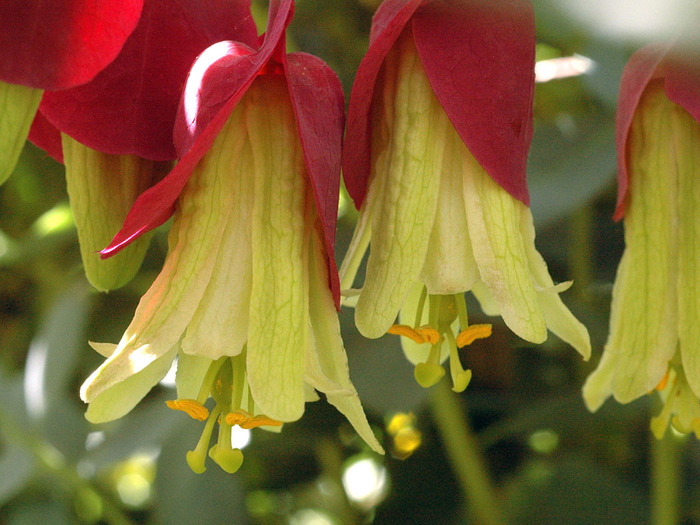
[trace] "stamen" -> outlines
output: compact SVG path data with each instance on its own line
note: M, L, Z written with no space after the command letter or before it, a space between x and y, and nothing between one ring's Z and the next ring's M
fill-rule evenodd
M448 330L447 335L450 347L450 372L453 384L452 391L459 393L464 391L470 383L472 375L471 370L464 370L461 364L457 350L457 346L455 338L452 332Z
M465 328L469 326L468 319L467 309L466 304L464 293L460 293L455 295L455 300L454 300L458 314L459 323L460 327Z
M408 337L414 341L418 344L426 343L426 341L422 335L417 331L411 327L406 325L402 325L392 325L386 333L393 334Z
M225 422L231 426L238 425L244 429L251 429L263 426L282 426L282 422L275 420L263 415L253 416L245 410L239 409L226 415Z
M282 426L283 423L281 421L275 420L263 415L257 415L251 419L239 425L244 429L249 429L256 428L262 426Z
M420 326L422 322L424 309L427 297L427 287L423 286L419 300L416 312L416 316L414 326Z
M186 457L187 462L193 472L200 474L206 471L205 463L207 451L214 425L220 413L219 407L216 407L209 416L202 434L194 450L187 452Z
M423 339L424 342L428 342L433 345L438 343L440 339L440 333L435 329L431 327L426 325L415 330Z
M442 343L438 343L432 345L428 358L426 362L417 364L414 369L414 377L421 387L426 388L434 386L442 378L445 373L444 368L439 364L441 351Z
M195 420L204 421L209 417L209 410L197 401L190 399L178 399L176 400L170 400L166 401L167 406L172 409L175 410L183 411Z
M482 339L491 336L492 332L492 324L476 324L468 327L459 334L456 339L456 343L459 348L472 344L477 339Z
M252 419L252 415L246 411L242 409L238 409L228 413L225 418L226 423L232 426L236 425L240 425L248 420Z
M241 466L244 458L242 452L238 449L233 449L231 442L231 425L227 424L224 418L219 418L219 434L217 443L209 450L209 457L219 465L226 473L235 473Z
M209 397L215 379L222 365L228 358L224 356L211 363L207 371L203 380L196 401L203 405Z

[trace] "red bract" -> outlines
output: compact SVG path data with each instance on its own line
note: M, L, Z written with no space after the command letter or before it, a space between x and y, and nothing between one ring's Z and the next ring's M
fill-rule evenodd
M616 121L616 138L618 173L618 198L614 219L618 220L623 217L626 210L629 179L627 164L627 142L630 129L636 110L647 86L654 80L663 80L666 96L672 101L682 107L700 123L700 52L696 48L694 52L676 44L665 45L651 44L639 50L630 58L623 71L620 88Z
M302 53L285 54L285 31L292 18L294 0L272 0L270 4L267 31L258 51L239 42L219 42L205 51L192 68L181 102L174 133L177 150L183 156L172 171L159 183L139 197L127 217L123 227L106 249L101 252L103 258L109 257L146 232L165 222L172 214L175 203L198 162L209 149L237 103L257 76L261 74L284 74L287 83L308 171L324 232L332 290L337 304L339 300L338 278L333 256L339 184L342 135L344 120L344 104L341 86L334 72L318 58Z
M370 170L371 110L373 95L383 61L403 30L409 27L428 78L437 98L466 146L491 177L514 197L528 204L529 200L526 179L526 159L532 136L532 107L534 88L534 57L535 31L533 10L529 0L502 0L485 2L481 0L387 0L380 6L373 20L369 49L360 66L353 86L348 113L348 123L343 160L343 173L348 190L358 209L365 198Z
M250 12L250 0L178 0L145 0L140 22L125 44L119 56L90 83L68 90L45 94L39 111L57 128L90 148L111 154L134 154L150 160L170 160L176 157L172 134L178 103L187 72L197 56L213 43L230 37L253 46L258 36ZM34 129L29 138L41 144L46 142L46 135L38 135ZM61 152L48 150L56 158Z
M47 90L65 89L88 82L117 56L125 42L136 26L142 9L143 0L131 0L91 2L72 0L3 0L0 7L0 81Z

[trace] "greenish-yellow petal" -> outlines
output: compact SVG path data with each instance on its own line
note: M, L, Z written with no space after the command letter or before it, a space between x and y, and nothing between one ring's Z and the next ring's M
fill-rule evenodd
M605 390L595 391L596 387L609 385L613 395L619 402L629 402L651 391L666 374L669 362L676 351L678 340L678 287L688 283L678 283L678 252L677 229L678 185L675 154L665 139L671 135L667 101L661 85L656 85L644 95L632 124L628 141L629 191L629 201L624 220L626 247L617 272L612 296L610 332L601 363L584 387L584 396L595 400L606 394ZM605 380L597 379L599 373Z
M228 205L231 177L222 177L210 166L217 161L216 142L211 153L205 156L194 171L179 200L179 208L175 215L169 238L169 252L161 272L139 303L132 321L126 330L117 348L106 364L113 360L122 364L110 368L110 374L99 374L84 386L86 396L93 398L165 354L178 344L182 335L195 312L209 282L230 209ZM136 371L130 363L139 365Z
M109 358L114 352L117 348L117 345L113 343L105 343L89 341L90 347L104 357Z
M586 327L576 319L560 298L558 291L562 286L568 288L569 284L565 283L555 286L553 281L548 271L546 263L535 247L535 231L532 216L529 208L524 207L520 210L522 215L521 226L522 236L531 274L535 284L540 306L546 322L547 328L560 338L575 348L586 360L590 358L591 349L590 338Z
M595 371L588 376L583 386L583 398L587 408L591 411L596 411L606 400L613 392L613 385L616 374L617 360L617 356L612 353L604 352L598 365Z
M540 343L546 340L547 334L545 321L534 286L520 229L522 202L516 200L491 179L464 145L463 148L464 199L468 225L474 255L482 280L490 292L506 325L520 337L534 343Z
M363 439L375 452L384 453L383 449L372 432L361 404L360 398L350 380L347 358L341 336L338 318L328 284L328 275L322 245L316 230L311 235L309 265L309 306L313 337L313 341L309 351L315 353L324 375L344 389L342 393L325 392L328 402L334 405L348 420Z
M367 198L362 205L358 216L358 220L353 233L352 239L341 265L339 275L341 292L343 292L343 304L354 307L358 296L361 291L352 289L356 275L362 261L369 245L371 237L371 220L372 214L371 205L378 200L374 198ZM353 291L349 294L344 293L349 290Z
M700 124L681 107L675 105L669 110L671 121L671 148L675 155L678 172L678 236L679 242L678 265L679 336L682 361L687 381L696 396L700 396L700 323L698 316L700 309Z
M181 352L177 357L176 382L177 399L197 399L204 379L212 363L211 359L194 355L185 354Z
M385 60L383 89L377 90L379 99L375 105L381 113L373 133L373 152L371 181L367 199L376 200L372 204L371 246L364 285L356 306L355 319L359 331L368 338L381 337L393 323L410 288L417 280L424 263L434 219L443 157L442 147L447 133L452 127L430 86L410 35L399 40Z
M304 159L286 86L282 77L260 76L246 94L246 123L253 153L255 188L252 221L252 278L247 366L248 378L254 399L261 412L274 419L287 422L299 419L304 412L304 380L305 354L309 345L308 280L305 267L307 226L305 220L307 190Z
M0 82L0 184L4 183L11 174L15 167L20 154L26 142L30 128L43 94L42 90L19 85Z
M470 289L479 278L479 273L473 253L469 236L463 194L462 160L463 144L456 130L447 131L443 148L444 157L435 217L424 265L419 278L427 288L429 294L446 295L465 292Z
M173 347L166 353L143 366L139 363L122 354L109 359L88 378L81 388L81 398L89 404L85 416L91 423L101 423L114 420L127 414L167 373L177 353L177 347ZM99 382L111 385L93 396L91 387ZM116 382L110 378L119 377Z
M480 280L475 282L470 290L479 303L482 310L487 316L500 316L500 311L498 305L496 302L487 286Z
M218 156L211 168L217 171L218 177L230 180L227 206L230 210L209 282L182 340L182 352L208 357L214 360L224 355L234 356L239 354L248 338L248 331L252 274L252 220L254 187L253 156L241 105L237 109L219 134L216 145Z
M138 196L152 184L157 163L131 155L111 155L94 150L63 134L62 143L68 194L78 234L82 259L88 281L98 290L107 291L121 287L133 278L140 267L151 237L147 235L138 239L109 259L101 259L98 252L109 244L116 232L120 229L126 215Z

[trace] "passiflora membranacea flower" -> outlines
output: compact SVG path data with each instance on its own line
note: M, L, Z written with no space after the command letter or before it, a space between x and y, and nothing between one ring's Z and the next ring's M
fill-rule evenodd
M175 139L183 158L164 179L137 199L122 229L103 253L107 257L174 214L168 254L163 270L139 304L133 320L118 345L94 345L109 358L84 384L80 395L89 405L86 417L93 421L107 421L127 413L165 374L177 355L177 399L169 405L207 422L199 444L187 457L195 472L202 472L214 425L219 424L218 440L208 454L229 473L239 468L243 455L230 444L231 425L273 427L301 418L306 401L319 399L315 391L323 392L375 451L383 451L373 434L351 381L337 317L338 280L333 255L344 110L342 91L337 77L321 60L303 53L285 54L284 35L293 13L293 1L271 1L267 32L258 50L239 42L221 41L204 51L190 71L176 123ZM211 411L203 405L210 396L215 400Z
M532 135L532 107L534 84L534 17L529 0L398 1L386 0L374 16L369 49L358 70L350 100L343 163L345 184L360 212L357 228L341 269L341 285L349 304L355 304L355 322L361 334L374 339L388 332L407 336L402 341L407 356L416 365L415 374L420 385L431 386L445 374L439 363L449 356L454 389L461 392L469 382L470 372L462 368L456 348L490 335L491 325L469 325L464 292L473 291L487 314L498 314L517 335L535 344L545 341L548 328L588 358L591 349L588 334L558 297L568 283L555 286L534 244L534 231L526 180L526 159ZM351 288L368 245L370 250L364 283L360 290ZM394 325L398 313L402 324Z
M614 284L611 311L610 332L600 363L584 385L583 396L589 408L596 411L611 394L618 402L627 403L657 389L665 403L661 414L652 420L652 431L660 439L671 422L679 432L700 434L700 325L698 317L700 310L700 254L698 250L700 178L700 52L696 30L690 33L693 46L681 41L668 45L654 44L641 49L631 57L622 75L617 116L618 203L615 218L624 220L625 249Z

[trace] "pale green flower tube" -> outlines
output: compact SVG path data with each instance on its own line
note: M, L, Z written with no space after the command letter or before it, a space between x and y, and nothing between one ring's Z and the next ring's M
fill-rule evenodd
M27 139L31 125L40 103L44 90L19 85L0 82L0 185L4 183L15 168L17 161Z
M99 291L108 291L121 287L132 279L140 267L150 242L151 235L147 235L131 244L121 253L107 260L101 259L98 252L108 244L123 222L124 218L138 196L151 186L159 168L158 163L132 155L112 155L100 152L84 146L67 135L62 134L62 148L65 166L67 187L70 203L77 229L82 259L87 279Z

